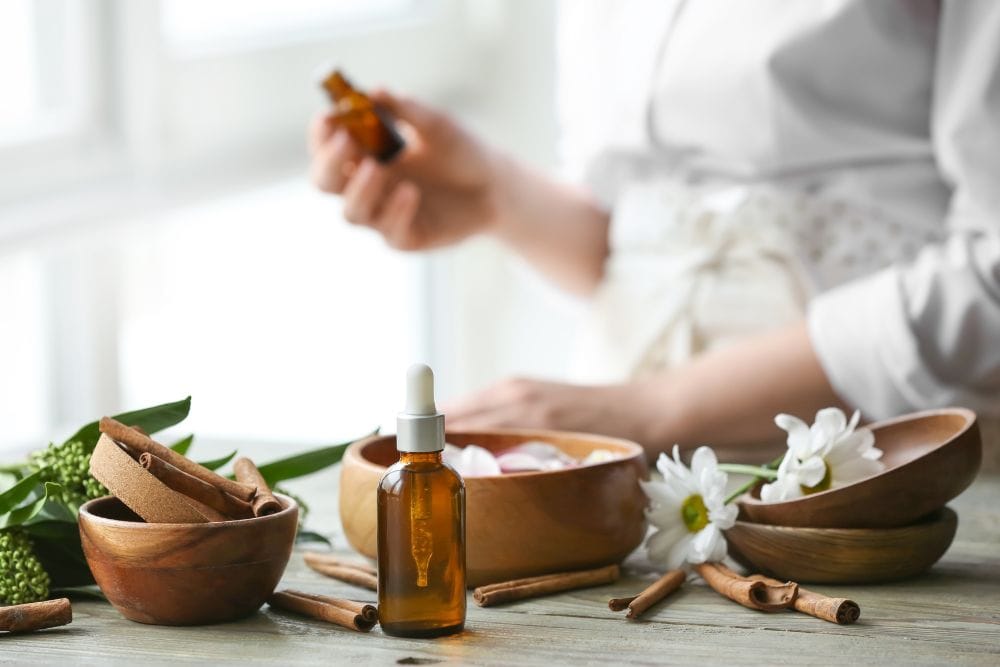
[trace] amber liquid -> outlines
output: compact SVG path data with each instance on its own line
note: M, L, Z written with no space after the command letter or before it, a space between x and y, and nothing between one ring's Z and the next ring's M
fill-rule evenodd
M366 152L372 155L380 162L388 162L402 150L405 144L390 116L373 103L369 97L362 92L354 88L342 73L335 70L321 83L335 105L334 113L337 120Z
M463 630L466 611L465 543L465 495L464 484L458 474L442 462L441 453L412 453L402 452L399 461L387 470L378 488L378 589L379 621L383 631L391 636L430 637L454 633Z

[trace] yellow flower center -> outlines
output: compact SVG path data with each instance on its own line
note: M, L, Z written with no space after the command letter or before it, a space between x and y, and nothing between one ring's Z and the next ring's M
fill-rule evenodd
M693 533L697 533L709 524L708 511L700 494L693 494L685 499L682 504L680 510L683 522L688 530Z
M816 485L808 487L804 485L799 485L804 495L808 495L827 490L830 488L832 480L832 472L828 463L824 459L825 472L824 476Z

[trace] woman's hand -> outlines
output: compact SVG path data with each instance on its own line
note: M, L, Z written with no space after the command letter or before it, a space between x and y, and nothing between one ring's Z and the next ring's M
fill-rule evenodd
M585 192L556 182L520 164L478 140L447 115L414 100L379 91L370 97L395 115L407 144L401 154L384 166L363 154L331 114L315 119L310 132L312 179L321 190L342 195L346 220L378 231L392 247L403 250L424 250L455 243L471 235L485 231L502 240L562 287L581 293L589 293L600 280L607 251L608 213Z
M338 127L332 114L316 117L310 133L312 179L321 190L342 195L344 216L348 221L377 230L392 247L405 250L422 250L456 242L495 223L497 217L496 190L500 185L496 167L497 158L489 148L479 142L446 115L411 99L395 96L387 92L375 92L371 99L395 115L407 144L403 152L388 164L379 164L374 158L362 154L345 129Z

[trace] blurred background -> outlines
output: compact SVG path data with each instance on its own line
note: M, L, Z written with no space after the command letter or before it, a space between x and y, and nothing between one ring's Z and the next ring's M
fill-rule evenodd
M525 265L486 239L424 256L390 251L376 235L343 222L338 198L320 194L308 183L305 135L309 119L327 105L315 82L324 64L337 63L361 87L385 86L441 105L496 145L546 170L557 169L557 130L553 97L555 5L546 0L5 0L0 7L0 419L0 453L64 439L77 426L97 416L193 396L192 415L182 428L209 439L292 449L354 437L381 423L388 425L402 404L404 370L413 361L428 361L437 371L440 397L456 396L511 374L560 378L567 361L565 340L574 328L580 306L542 283Z

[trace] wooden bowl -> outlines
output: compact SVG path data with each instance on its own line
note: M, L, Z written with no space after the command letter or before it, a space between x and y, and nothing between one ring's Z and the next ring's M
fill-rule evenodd
M957 526L957 514L946 506L914 525L896 528L866 529L811 528L777 526L738 521L726 534L732 556L754 571L762 571L782 580L831 584L852 583L879 583L910 577L926 571L946 552L954 537Z
M275 494L285 507L279 513L263 517L212 523L145 523L115 497L109 496L89 501L79 509L79 526L84 554L97 583L110 602L127 618L141 623L163 625L199 625L235 620L255 613L276 588L291 554L298 523L298 506L287 496Z
M776 525L823 528L872 528L905 526L943 507L972 483L981 464L982 446L975 413L963 408L950 408L911 414L871 425L876 447L882 450L886 471L848 485L783 502L766 503L748 494L739 501L741 512L752 522Z
M467 582L469 587L544 573L594 567L622 561L644 538L646 530L644 511L647 501L637 481L648 476L643 448L633 442L589 434L526 430L502 430L487 432L448 432L447 442L457 445L476 444L492 451L499 451L532 439L553 444L578 460L597 449L605 449L621 456L613 461L555 471L515 473L466 479L467 529ZM371 558L376 558L376 488L387 467L397 460L394 435L369 438L352 444L344 455L340 489L340 514L345 533L354 549Z

